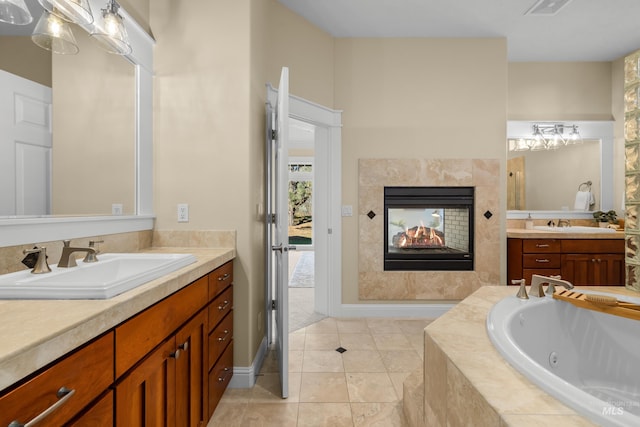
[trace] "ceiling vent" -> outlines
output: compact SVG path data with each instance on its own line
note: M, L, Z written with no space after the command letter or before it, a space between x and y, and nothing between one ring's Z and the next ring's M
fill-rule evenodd
M554 15L561 9L568 4L572 0L538 0L524 15L550 16Z

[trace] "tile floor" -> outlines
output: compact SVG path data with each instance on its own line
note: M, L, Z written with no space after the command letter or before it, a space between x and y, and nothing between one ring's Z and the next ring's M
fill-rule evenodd
M227 389L208 427L249 426L274 427L299 426L353 427L366 426L395 427L406 426L402 408L403 380L421 365L423 353L423 330L432 319L348 319L326 318L290 334L289 399L281 399L275 354L269 352L253 389ZM334 350L340 346L348 350L341 354Z

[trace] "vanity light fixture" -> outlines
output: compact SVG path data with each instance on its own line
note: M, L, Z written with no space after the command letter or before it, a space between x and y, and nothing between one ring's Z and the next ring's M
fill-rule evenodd
M516 138L512 138L508 139L508 147L509 151L525 151L554 150L567 145L581 143L582 139L578 131L578 125L550 124L533 124L531 136ZM568 136L565 136L565 129L570 129Z
M88 25L93 23L94 20L88 0L37 0L43 8L49 12L69 22Z
M533 125L533 141L530 145L530 151L536 151L543 150L547 148L547 142L545 138L538 125Z
M102 11L102 21L95 26L95 31L91 34L99 43L102 48L113 54L125 55L130 54L132 50L124 24L123 18L118 12L120 5L114 0L108 0L106 7Z
M25 25L29 24L33 21L33 17L30 12L24 0L0 0L0 21L16 25Z
M57 16L44 10L43 13L35 27L31 37L33 42L44 49L60 54L77 54L79 49L70 27L70 25Z

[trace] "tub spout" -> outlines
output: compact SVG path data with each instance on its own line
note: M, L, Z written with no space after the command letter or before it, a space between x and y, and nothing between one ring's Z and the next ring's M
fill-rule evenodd
M543 286L545 283L549 285L547 289L546 294L551 295L555 290L555 286L561 286L567 289L572 289L573 285L569 282L561 279L557 276L553 277L544 276L532 274L532 280L530 292L531 295L537 297L545 297L545 292Z
M562 280L559 276L551 276L549 282L546 292L547 295L552 295L555 291L555 287L556 285L564 287L566 289L573 289L574 285L566 280Z

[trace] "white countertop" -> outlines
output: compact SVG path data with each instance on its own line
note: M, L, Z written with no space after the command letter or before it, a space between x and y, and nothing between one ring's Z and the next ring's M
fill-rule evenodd
M104 300L0 300L0 391L106 331L234 258L236 254L235 249L229 248L150 248L142 252L189 253L194 255L198 261L185 267L112 298Z

